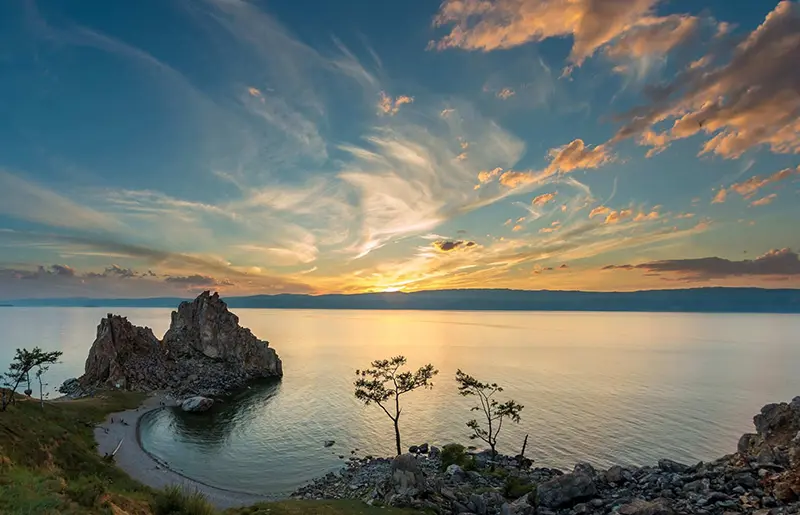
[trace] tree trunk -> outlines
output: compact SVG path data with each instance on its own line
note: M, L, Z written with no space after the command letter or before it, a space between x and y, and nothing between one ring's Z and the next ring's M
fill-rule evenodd
M41 379L41 375L37 375L38 381L39 381L40 391L40 404L43 411L44 408L43 385Z
M397 454L398 456L402 454L401 441L399 426L399 417L394 419L394 425L396 442L396 446Z

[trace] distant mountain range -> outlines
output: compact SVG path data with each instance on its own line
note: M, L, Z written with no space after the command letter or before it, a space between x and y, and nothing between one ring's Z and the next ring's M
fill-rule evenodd
M423 291L410 293L329 294L321 295L286 294L224 297L229 308L397 310L554 311L608 311L665 312L800 313L800 289L720 288L658 290L626 292L538 291L499 289L470 289ZM158 298L123 299L63 298L40 299L26 299L3 301L4 305L28 307L143 307L176 308L180 302L189 298L162 297Z

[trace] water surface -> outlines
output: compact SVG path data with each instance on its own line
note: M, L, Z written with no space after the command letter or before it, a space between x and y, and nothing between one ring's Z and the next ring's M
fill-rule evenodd
M527 454L543 466L567 467L582 459L603 468L612 464L651 464L663 456L688 462L714 458L734 451L739 435L752 429L752 417L764 403L790 399L800 393L800 315L523 312L323 311L239 309L240 322L274 345L283 360L285 376L280 383L255 386L200 416L165 409L149 418L141 429L144 448L188 476L219 487L258 493L286 493L312 478L341 466L340 455L393 453L392 423L377 407L361 405L352 395L353 370L367 366L371 360L404 353L415 368L431 361L440 371L433 390L410 393L405 399L401 427L405 444L468 442L469 399L458 396L453 374L459 368L486 381L497 381L507 388L503 395L523 404L522 424L503 427L500 450L516 454L526 433L530 434ZM65 351L64 364L50 371L51 384L80 373L97 324L107 310L92 308L5 308L0 311L0 322L5 338L0 345L0 358L8 359L14 347L35 345ZM152 326L156 335L162 335L169 325L169 309L127 308L121 311L134 323ZM333 448L322 446L326 439L337 440Z

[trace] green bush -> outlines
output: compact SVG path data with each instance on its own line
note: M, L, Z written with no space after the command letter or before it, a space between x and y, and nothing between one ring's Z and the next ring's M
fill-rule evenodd
M98 499L104 495L107 490L105 482L97 476L86 476L76 479L70 480L67 484L65 493L71 500L82 506L91 508L96 506Z
M190 493L179 486L169 486L162 491L155 494L151 507L155 515L216 515L216 510L207 500L201 492L197 491Z
M535 484L516 476L506 476L503 493L506 498L513 499L517 499L536 490L536 486Z
M453 464L455 464L463 468L467 466L470 460L466 453L464 446L459 444L447 444L442 448L441 457L441 465L443 470Z

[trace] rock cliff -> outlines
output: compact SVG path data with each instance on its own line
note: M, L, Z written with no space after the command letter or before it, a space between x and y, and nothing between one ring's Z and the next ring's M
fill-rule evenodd
M282 376L282 363L276 352L266 342L255 337L249 329L241 327L237 316L227 310L227 306L216 293L212 295L207 290L191 302L184 302L172 313L171 324L162 341L158 340L150 329L132 325L126 318L111 314L101 320L85 366L85 373L78 381L83 389L114 387L137 391L166 390L180 395L195 394L214 395L240 386L252 379Z

